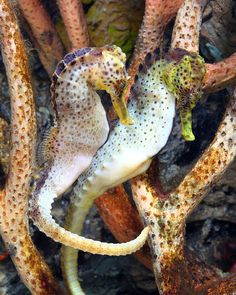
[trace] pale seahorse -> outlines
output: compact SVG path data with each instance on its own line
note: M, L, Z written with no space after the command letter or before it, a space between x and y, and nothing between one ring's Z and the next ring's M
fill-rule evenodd
M51 207L54 200L69 188L78 177L89 165L97 149L105 142L109 130L105 112L99 96L96 92L97 89L105 90L110 93L113 104L123 124L127 124L131 122L125 103L122 100L121 94L124 88L127 78L125 67L125 54L116 46L111 47L95 48L86 48L66 55L63 61L59 63L53 76L52 95L56 107L57 119L50 131L45 137L41 146L41 155L46 162L45 170L41 179L37 182L36 187L30 202L30 215L37 227L47 235L56 241L87 251L96 253L96 248L103 247L103 243L77 236L60 227L51 216ZM132 242L116 245L117 251L126 254L135 251L143 245L147 237L147 229L145 229L137 239ZM108 245L104 253L113 245Z
M172 129L173 119L175 115L175 99L177 99L177 105L189 105L192 100L196 101L196 95L198 98L204 73L204 61L199 55L192 53L192 54L180 49L176 49L160 58L159 51L147 55L144 64L140 66L140 73L136 78L136 82L131 92L131 96L128 106L128 111L133 120L133 124L126 126L118 123L111 132L107 141L96 153L89 168L80 176L74 189L76 199L71 205L66 222L67 229L77 234L81 234L85 218L95 198L102 194L106 190L142 173L148 169L152 159L165 145ZM69 247L63 247L62 256L62 268L65 281L71 294L84 294L78 281L77 267L77 251Z

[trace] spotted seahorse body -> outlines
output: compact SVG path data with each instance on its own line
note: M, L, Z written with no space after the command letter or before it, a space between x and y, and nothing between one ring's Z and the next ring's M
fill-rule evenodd
M127 79L125 67L125 56L118 47L112 46L113 47L95 48L86 48L67 55L62 62L58 65L53 78L52 93L56 105L57 119L52 129L43 141L41 149L41 153L50 166L36 185L36 189L31 199L30 210L31 217L39 229L55 240L68 245L72 243L74 247L88 251L92 251L88 249L96 249L96 241L83 238L67 232L54 221L51 215L51 206L55 198L62 194L65 190L69 188L82 172L88 167L95 152L102 145L106 139L108 134L108 125L105 112L101 103L100 98L96 92L97 89L106 90L111 96L112 101L123 123L127 123L130 121L125 104L120 100L123 89ZM142 246L147 236L147 229L137 240L136 246L128 251L132 251L131 252Z
M147 55L145 62L141 67L139 75L132 91L130 101L128 105L128 111L133 120L133 124L125 126L119 122L111 132L107 142L99 149L94 157L90 166L79 178L75 187L74 191L76 198L72 204L66 222L67 229L77 234L81 234L84 220L95 198L102 194L106 190L142 173L147 170L151 162L153 156L163 148L166 143L172 128L173 120L175 113L175 98L179 99L175 92L181 92L179 86L186 95L186 101L188 98L187 92L192 90L187 83L188 90L185 87L185 82L189 80L196 65L203 65L202 60L198 55L193 54L180 50L175 50L174 52L166 54L165 58L159 58L157 53ZM63 247L62 267L64 275L68 288L72 294L84 294L78 282L77 271L77 251L68 247ZM170 79L166 82L170 69L176 71L172 75L172 81L182 78L184 82L174 86ZM115 255L115 248L111 254Z

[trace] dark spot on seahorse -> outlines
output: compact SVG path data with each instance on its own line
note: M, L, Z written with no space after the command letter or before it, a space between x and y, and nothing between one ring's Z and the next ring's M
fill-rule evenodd
M138 95L138 94L134 86L131 87L131 92L132 98L137 99Z
M141 73L147 74L145 73L147 73L147 69L146 65L142 64L140 64L139 67L138 71Z
M151 66L152 57L151 53L148 53L145 57L145 63L148 68Z
M48 177L49 169L45 169L42 173L42 174L39 180L36 181L34 193L32 194L36 195L38 194L40 190L43 186L45 182Z

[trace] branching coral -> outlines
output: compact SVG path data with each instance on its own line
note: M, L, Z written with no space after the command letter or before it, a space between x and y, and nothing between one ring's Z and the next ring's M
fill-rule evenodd
M236 54L232 54L231 56L225 59L224 60L214 64L207 64L206 67L206 74L203 81L203 87L205 91L210 92L214 92L222 89L230 85L235 84L236 78Z
M0 0L0 34L3 60L5 65L8 78L10 95L11 95L11 145L9 171L7 178L5 187L0 194L0 231L8 249L22 279L33 294L56 294L60 291L50 271L39 253L32 243L29 232L27 215L28 205L28 197L30 193L30 181L32 176L36 131L34 101L27 59L20 33L13 14L9 5L6 0Z
M226 113L213 142L198 161L192 170L185 178L175 191L171 193L168 197L163 199L160 195L155 193L150 184L150 179L151 175L138 177L132 183L134 200L135 200L139 210L147 224L151 224L152 234L151 233L154 263L154 267L159 288L163 294L179 294L180 290L191 286L190 278L188 278L188 272L185 268L184 250L183 246L184 240L184 229L186 218L202 199L210 188L219 178L234 158L236 153L235 145L236 137L235 127L236 122L235 117L235 112L232 108L231 102L227 108ZM178 272L173 275L177 269L182 269L181 273L178 278Z
M214 65L206 65L206 74L203 80L204 70L203 61L197 53L202 10L205 1L195 0L185 0L178 13L172 39L172 51L157 58L157 54L148 54L143 62L145 55L160 45L165 26L174 15L182 1L146 1L145 16L129 71L131 78L123 97L127 97L139 64L141 62L140 73L130 97L129 109L133 120L133 126L124 126L118 123L112 131L106 144L101 148L93 159L90 169L80 177L75 192L82 198L71 211L74 216L79 212L79 228L72 222L67 226L80 234L85 216L94 199L108 188L137 175L146 170L151 162L151 158L165 143L171 130L175 101L174 96L181 113L185 138L192 139L190 113L201 93L201 88L211 92L224 87L235 81L235 73L234 69L235 55ZM161 294L196 294L203 292L207 294L230 292L235 288L234 275L219 282L219 277L211 268L199 265L198 273L194 278L190 275L197 260L184 250L184 230L186 218L220 176L235 156L235 100L231 100L227 108L226 113L214 140L182 182L173 192L163 195L157 190L152 180L156 179L155 166L151 167L147 173L134 179L132 183L133 196L144 222L151 228L150 240L157 283ZM16 104L15 96L19 90L20 99L25 100L25 94L32 98L28 72L24 68L26 61L17 41L16 51L25 61L22 66L10 56L3 41L3 53L10 58L5 60L13 95L12 130L14 137L11 158L10 171L5 190L1 192L1 232L24 281L33 293L42 294L55 294L57 287L50 272L33 246L29 237L26 213L27 207L28 183L32 168L32 153L34 149L34 129L32 101L20 106ZM85 118L88 110L80 107L73 99L78 80L74 80L81 71L81 63L78 70L74 72L73 64L77 58L85 59L85 67L93 67L91 49L87 49L67 55L58 66L54 78L54 97L57 102L58 126L54 125L41 149L47 164L43 178L37 184L32 203L31 215L41 228L45 227L47 217L50 220L46 232L54 232L53 238L71 246L78 237L63 230L58 236L58 229L50 215L50 208L53 198L62 193L78 176L84 168L88 166L95 151L106 139L108 127L103 113L101 125L105 132L96 145L92 139L93 151L84 157L88 159L80 172L74 165L76 161L81 162L81 156L77 159L78 152L85 152L70 142L78 135L78 131L70 133L68 138L63 137L69 129L73 131L76 124L77 115L83 111ZM66 2L58 1L73 47L87 46L88 42L86 26L80 2ZM49 57L55 43L40 56L42 60L49 58L45 64L50 74L56 62L61 56L61 44L44 9L40 8L39 12L43 26L33 30L35 19L31 20L32 8L27 18L37 39L49 28L59 45L58 56ZM118 197L110 208L121 202L137 223L137 229L133 223L130 239L134 238L141 225L137 215L127 201L126 194L120 186L115 191ZM121 224L115 224L117 217L107 214L106 218L114 229L114 233L121 242L127 242L127 238L121 235L121 230L128 226L129 218L123 217ZM114 253L114 246L106 248L101 243L100 251L92 242L91 253ZM100 78L95 83L90 75L88 91L98 89L106 79ZM102 216L109 206L109 197L97 200ZM137 255L150 268L150 259L146 252L140 251ZM152 106L151 97L158 105L155 95L159 97L159 102L165 104L165 98L170 104L166 110L162 105ZM119 90L115 86L110 93L115 95L123 89L125 81L122 77ZM74 174L64 183L64 172L73 167ZM127 113L123 103L123 109L115 104L116 109L121 111L120 116L127 119ZM66 162L61 144L67 146L70 162ZM2 0L4 8L2 20L9 22L7 7ZM49 202L43 198L38 201L38 192L44 197L48 194L48 187L52 197ZM16 237L12 231L13 226L22 230L20 235ZM30 256L40 267L33 266L30 274L28 270L31 265ZM100 49L93 49L94 57L99 58L101 54ZM43 282L41 274L48 279L48 284L43 291ZM155 142L155 134L159 134L159 145L154 150ZM25 83L25 87L14 86L20 79ZM154 126L159 121L163 123L163 131ZM13 63L18 73L13 73L15 81L11 77ZM139 154L139 148L144 147L146 141L150 145ZM64 94L70 97L73 103L65 102ZM97 71L89 73L95 78L100 77ZM160 117L151 120L154 110ZM55 182L54 174L63 175L63 182L59 176ZM82 116L80 124L88 126L91 122L84 123ZM32 5L27 1L19 1L23 5ZM18 208L15 203L17 199L22 199ZM76 270L72 269L73 277L76 281ZM84 131L93 136L92 129ZM7 34L5 25L1 35ZM82 40L76 35L81 30ZM111 89L111 85L106 85L105 90ZM174 50L176 46L185 50ZM41 4L36 0L36 8ZM118 146L122 142L122 151ZM198 281L204 281L201 287ZM69 255L69 260L76 256ZM199 268L204 273L200 276ZM128 160L130 166L125 168ZM144 237L139 245L143 245ZM75 23L72 16L76 15ZM46 41L46 47L51 42ZM15 144L19 144L16 151ZM69 123L71 117L73 122Z
M95 200L95 203L100 213L100 215L105 222L116 239L120 242L126 242L136 237L138 233L142 230L142 223L137 211L133 207L130 202L126 193L123 186L121 185L109 190ZM133 254L147 267L152 270L152 264L149 250L147 244L143 248Z
M175 24L172 34L171 48L183 48L191 52L198 52L199 48L199 35L201 23L202 15L202 11L207 0L199 0L195 1L189 0L185 0L179 10L176 17Z
M153 52L156 48L160 47L161 41L162 41L165 28L168 23L175 15L183 0L170 1L158 0L147 0L145 3L145 13L143 21L135 47L134 53L129 67L128 72L130 76L130 80L128 85L126 89L125 99L128 100L130 93L131 88L134 83L134 78L138 71L139 64L143 62L144 58L148 53Z
M82 4L80 0L57 0L63 20L66 27L67 31L71 44L71 50L74 50L89 46L89 38L86 21L84 15Z
M63 56L63 47L56 30L48 14L40 1L41 0L19 0L19 5L24 16L31 28L33 34L34 42L36 46L41 60L43 64L49 75L52 75L59 60L61 60Z

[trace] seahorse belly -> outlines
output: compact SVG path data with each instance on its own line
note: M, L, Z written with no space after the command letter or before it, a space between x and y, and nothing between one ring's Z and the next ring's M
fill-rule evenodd
M96 197L100 195L105 191L111 187L113 187L120 183L125 182L126 180L136 176L142 173L147 170L151 162L150 158L145 156L144 158L142 153L132 150L121 149L118 159L113 159L109 162L104 163L101 169L96 170L93 175L87 178L87 180L82 189L82 191L87 191L91 199L92 196ZM84 198L86 193L82 192Z

